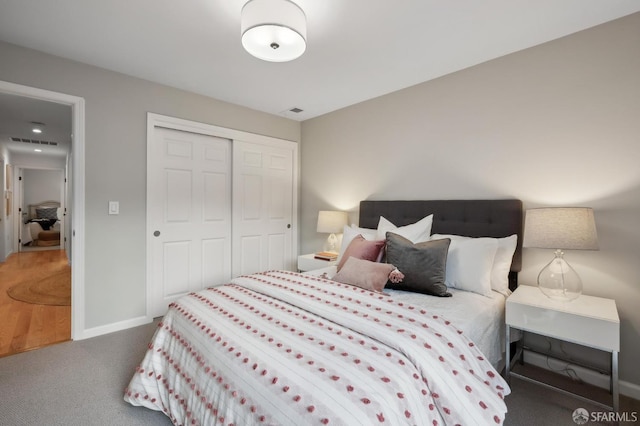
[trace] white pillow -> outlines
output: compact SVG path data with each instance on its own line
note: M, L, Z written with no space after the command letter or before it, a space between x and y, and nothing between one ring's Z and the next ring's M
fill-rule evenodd
M377 231L377 239L386 239L386 232L390 231L409 240L414 244L427 241L430 239L433 220L433 215L429 215L419 221L409 225L398 227L396 226L385 218L381 216L379 220Z
M338 258L338 263L343 255L345 251L353 239L358 235L362 235L366 240L373 241L377 240L377 232L375 229L363 228L358 227L354 225L348 226L344 225L342 241Z
M509 274L513 257L517 244L517 235L515 234L510 236L502 238L494 238L484 237L475 239L495 239L498 244L491 272L491 288L496 291L508 297L512 293L509 289ZM472 239L472 237L468 237L456 235L440 234L433 234L432 239L450 238L452 241L457 240L461 240Z
M494 260L498 245L496 239L459 239L451 240L447 257L445 284L449 287L455 288L480 294L486 296L491 296L492 289L491 284L491 274Z

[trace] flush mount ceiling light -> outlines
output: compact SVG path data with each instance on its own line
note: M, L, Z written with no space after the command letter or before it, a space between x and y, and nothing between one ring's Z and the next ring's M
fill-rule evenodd
M262 60L273 62L284 62L293 60L301 56L306 49L306 17L302 9L290 0L251 0L244 5L241 14L241 29L243 46L248 53Z
M31 122L32 128L32 132L35 133L39 134L43 132L43 128L45 124L41 122L33 121Z

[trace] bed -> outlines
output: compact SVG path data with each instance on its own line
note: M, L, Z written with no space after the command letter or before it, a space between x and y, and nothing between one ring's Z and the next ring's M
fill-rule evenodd
M485 309L468 290L448 289L452 297L438 297L400 290L378 292L319 276L285 271L267 271L234 279L229 284L196 292L173 303L160 323L145 356L124 392L126 402L164 412L175 424L339 424L502 424L506 413L504 397L511 391L487 356L457 323L473 324L480 321L446 317L446 304L465 304L466 316ZM499 239L522 234L522 203L517 200L451 200L443 201L363 201L360 206L359 230L380 229L381 215L396 228L385 233L390 250L397 242L389 240L433 214L429 233L453 237L415 243L420 249L447 246L458 236L473 237L474 245L481 237ZM521 260L521 245L519 237L507 272L509 286L515 287ZM485 297L499 321L505 296L497 292ZM354 259L349 255L342 273ZM387 256L392 257L396 252L388 250ZM455 243L459 249L468 243Z
M522 245L523 213L521 200L508 199L506 200L446 200L392 201L364 201L360 203L359 225L364 228L376 228L382 215L398 226L416 223L428 213L434 214L431 235L459 235L471 237L491 237L505 239L516 234L514 254L508 257L507 281L499 288L484 295L480 295L476 292L449 288L454 298L419 298L413 293L387 289L386 292L401 300L428 306L432 312L447 316L475 342L497 370L501 371L504 365L504 309L506 298L517 286L517 277L522 265ZM520 334L514 334L512 340L520 339ZM333 268L329 268L328 275L333 274Z
M26 217L23 224L21 239L21 243L25 245L45 247L56 246L60 245L60 202L54 201L46 201L41 203L29 205L26 212Z

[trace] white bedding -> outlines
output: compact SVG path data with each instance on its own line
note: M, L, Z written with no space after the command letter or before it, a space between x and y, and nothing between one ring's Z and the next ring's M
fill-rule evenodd
M494 367L498 368L501 361L504 347L504 317L505 297L501 294L493 291L491 298L474 293L450 288L453 297L444 298L394 290L383 291L397 300L409 303L425 308L428 312L443 316L448 319L479 347L482 352Z
M230 284L201 291L182 298L173 304L160 324L146 355L125 391L125 400L133 404L164 411L175 424L292 424L329 424L333 425L376 424L501 424L507 411L503 399L511 390L474 344L449 320L393 298L344 284L286 271L269 271L235 279Z
M431 313L443 316L452 321L469 339L473 341L496 369L501 370L504 347L504 309L506 300L505 296L500 293L493 291L490 297L466 291L449 288L452 297L439 297L404 291L385 289L384 293L391 295L394 299L425 308ZM336 272L336 266L305 272L307 275L332 277Z
M20 240L23 245L26 245L30 243L35 239L33 237L35 234L36 238L38 234L42 229L40 225L36 223L25 223L22 227L22 234Z

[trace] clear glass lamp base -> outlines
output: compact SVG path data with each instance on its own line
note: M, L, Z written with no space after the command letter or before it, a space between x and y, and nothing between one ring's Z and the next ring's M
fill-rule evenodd
M336 235L332 233L325 242L325 243L323 247L323 251L329 252L338 253L338 239Z
M573 300L579 297L582 292L582 283L580 278L576 272L563 258L564 253L560 250L556 250L554 259L541 270L538 276L538 286L542 293L551 299L565 302Z

